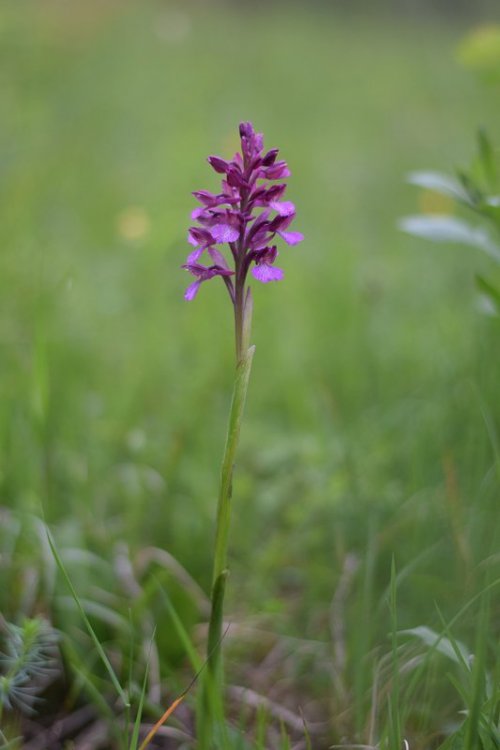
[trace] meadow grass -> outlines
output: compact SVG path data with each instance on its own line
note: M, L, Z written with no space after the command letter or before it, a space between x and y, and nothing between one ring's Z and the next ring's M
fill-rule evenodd
M304 741L299 704L315 748L341 743L386 741L395 750L406 737L413 748L439 745L470 713L458 747L470 748L498 722L498 629L500 426L498 321L477 314L473 276L489 262L462 247L432 247L396 232L396 220L434 199L404 185L405 174L415 168L451 169L468 158L472 134L481 121L494 130L500 107L493 96L455 62L455 48L466 29L442 24L413 25L295 8L245 12L213 5L22 3L6 1L0 11L3 99L0 252L1 445L0 612L9 623L41 613L63 634L67 690L56 686L45 704L46 717L90 703L110 719L110 685L54 561L41 520L43 513L79 597L117 673L138 702L147 662L150 668L143 712L156 719L190 680L204 639L218 473L231 387L233 351L232 318L226 296L214 281L190 304L183 302L185 238L193 188L216 185L203 157L208 153L232 154L236 123L249 118L287 156L293 175L289 190L306 243L282 250L285 283L254 289L255 360L235 480L226 651L234 725L254 727L255 746ZM187 708L171 726L180 744L193 725ZM456 643L477 656L475 668L457 656Z

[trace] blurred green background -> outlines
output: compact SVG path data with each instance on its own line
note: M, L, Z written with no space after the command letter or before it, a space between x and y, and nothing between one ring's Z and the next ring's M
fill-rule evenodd
M405 175L414 168L451 170L471 157L475 130L482 123L496 136L500 107L498 93L460 63L459 46L472 29L495 22L494 4L411 4L148 2L4 2L0 8L1 165L0 238L0 436L3 558L0 562L0 609L9 619L42 611L64 630L65 608L46 578L52 562L35 519L44 515L62 549L90 550L111 567L117 545L127 544L132 558L149 545L165 548L208 590L218 475L233 374L232 316L222 283L205 284L195 302L184 303L186 234L195 189L216 189L217 179L204 159L208 154L233 155L240 120L252 120L269 147L279 146L292 171L288 193L299 209L295 227L307 238L299 247L282 248L283 284L255 286L254 338L256 353L235 482L229 611L235 620L264 623L274 632L312 639L329 639L330 605L349 554L359 562L344 609L349 653L345 677L366 704L366 655L387 647L388 611L385 599L393 554L400 572L399 615L401 628L437 624L435 601L449 618L479 590L485 569L497 568L499 474L494 435L500 424L498 321L478 314L473 273L489 268L488 260L465 248L432 246L397 232L396 222L405 212L453 210L431 194L405 186ZM90 558L68 558L80 595L106 601L98 585L117 594L113 607L127 611L127 598L110 569L97 575ZM165 635L163 668L168 671L183 655ZM180 611L189 629L202 620L178 591ZM463 624L463 638L471 634L473 621Z

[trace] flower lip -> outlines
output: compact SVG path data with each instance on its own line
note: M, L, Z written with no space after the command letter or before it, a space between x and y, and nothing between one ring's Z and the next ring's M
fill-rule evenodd
M263 283L267 283L271 281L278 281L283 279L284 275L282 269L278 268L273 265L278 254L276 245L271 247L265 247L255 253L255 265L252 271L252 275L257 279Z
M261 263L263 264L258 264L253 267L251 272L254 277L255 278L263 283L267 283L273 281L281 281L284 277L284 273L282 269L267 263Z
M227 243L231 243L237 241L239 237L239 230L229 224L220 223L215 225L211 227L211 234L214 239L216 243L220 244Z
M290 201L285 201L281 202L277 201L273 201L268 205L274 210L281 216L287 217L295 215L295 205Z

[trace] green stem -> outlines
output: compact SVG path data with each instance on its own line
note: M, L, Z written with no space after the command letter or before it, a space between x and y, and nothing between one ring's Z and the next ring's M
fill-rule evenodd
M226 568L228 540L230 522L233 470L239 438L251 367L255 347L250 347L243 356L237 367L226 442L221 472L220 486L217 513L214 561L212 581L212 588L215 589L217 581Z
M252 296L248 293L246 299L239 297L235 312L237 352L237 362L233 394L221 472L216 523L216 531L212 583L211 608L207 649L208 668L207 677L210 703L205 703L205 709L209 715L203 732L204 738L203 745L207 741L213 745L214 739L213 713L218 713L220 721L224 721L223 706L223 679L221 649L225 585L228 573L227 564L228 541L230 525L233 470L237 451L252 362L255 347L249 347L252 307Z

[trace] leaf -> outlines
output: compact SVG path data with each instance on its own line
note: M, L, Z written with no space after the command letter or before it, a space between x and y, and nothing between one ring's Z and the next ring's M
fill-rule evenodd
M95 677L92 672L92 668L97 655L92 655L91 659L87 653L85 661L82 659L76 648L75 649L69 639L65 639L62 643L64 651L65 658L70 665L74 673L75 678L66 697L66 703L71 704L77 700L83 689L87 694L86 699L90 700L98 707L99 711L109 719L112 724L115 720L115 714L108 704L100 687L94 683Z
M213 589L212 600L212 612L209 623L208 646L208 652L210 655L209 661L211 672L215 674L220 667L221 655L221 643L220 643L223 624L223 609L225 588L228 575L228 571L224 570L218 577L215 582Z
M439 745L439 750L463 750L464 746L465 725L463 723L455 732L446 738L444 742Z
M130 626L126 619L112 609L96 601L80 597L79 601L86 614L100 620L104 623L116 629L125 635L129 635ZM72 607L72 601L73 597L68 597L64 596L59 598L59 603L64 606Z
M49 531L47 527L46 531L48 542L55 560L58 568L64 578L78 609L103 664L106 669L115 689L125 706L129 706L129 702L128 698L120 684L116 674L89 620L79 597L74 587Z
M424 216L416 215L407 217L399 221L398 225L401 230L413 235L438 242L445 242L469 245L481 250L500 263L500 247L491 238L489 234L485 229L472 226L465 221L457 218L446 216Z
M20 743L23 738L21 737L16 737L8 741L6 739L4 735L0 732L0 739L4 744L0 745L0 750L17 750L21 747Z
M187 656L194 670L199 671L202 666L202 662L189 635L186 630L171 600L166 591L157 578L152 576L156 586L170 617L174 628L185 650Z
M486 179L491 187L494 189L497 179L497 174L494 155L494 150L484 128L480 128L477 135L478 147L478 153L480 162Z
M469 657L469 653L463 644L455 639L453 645L451 640L437 633L426 626L420 626L413 628L399 631L399 635L409 635L420 639L424 644L459 664L468 663ZM460 660L457 650L460 654L462 658Z
M500 195L491 195L485 197L482 203L478 208L479 212L495 223L497 229L500 230Z
M154 633L150 642L148 658L142 685L136 717L134 723L130 746L129 750L136 750L138 746L139 736L143 711L145 697L146 695L150 663L150 656L154 638Z
M476 275L476 284L481 294L484 304L485 312L493 315L500 316L500 290L493 285L486 279L480 275Z
M500 195L491 195L493 196L488 196L485 201L486 205L492 208L500 208Z
M477 179L475 175L469 174L463 171L458 171L458 177L460 182L467 194L469 199L468 206L476 211L484 202L485 196L475 181Z
M410 184L430 190L452 198L469 206L472 204L468 193L460 182L454 178L441 173L430 171L417 171L409 174L407 180Z

